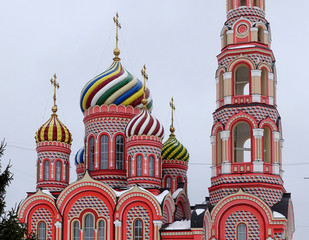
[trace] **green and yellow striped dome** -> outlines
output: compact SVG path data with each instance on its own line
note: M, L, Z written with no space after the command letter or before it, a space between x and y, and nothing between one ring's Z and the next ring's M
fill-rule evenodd
M174 134L171 134L168 139L163 145L161 153L162 159L163 160L179 160L188 162L189 160L189 154L187 150L176 138Z

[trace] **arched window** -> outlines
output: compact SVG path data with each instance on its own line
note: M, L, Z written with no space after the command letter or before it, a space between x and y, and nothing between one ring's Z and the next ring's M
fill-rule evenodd
M105 240L105 223L102 219L100 222L99 220L99 240Z
M129 156L128 161L128 177L131 177L132 165L131 167L132 161L131 156Z
M240 0L240 6L246 6L246 0Z
M124 140L123 136L119 135L116 138L116 169L120 169L120 170L124 169Z
M265 127L264 129L263 144L264 148L263 146L264 152L263 150L264 159L263 157L264 161L264 162L269 163L271 163L271 131L269 127Z
M268 76L267 78L268 72L267 73L266 69L263 68L262 71L261 77L262 91L262 95L264 96L268 96Z
M236 70L235 77L235 95L249 95L249 80L250 76L249 69L246 65L242 65Z
M260 7L260 1L258 0L254 0L254 6L259 7Z
M104 135L101 137L100 146L101 151L100 156L100 169L108 169L108 147L109 149L108 144L108 137L105 135Z
M228 8L228 10L231 10L233 7L233 0L229 0L228 5L229 3Z
M224 97L224 84L223 73L220 74L219 83L219 91L220 91L219 95L220 99L223 99Z
M80 231L79 222L77 221L74 222L73 233L73 240L80 240Z
M85 218L85 231L84 240L94 240L94 219L92 215L91 214L87 214Z
M142 240L143 238L143 225L142 220L138 219L136 219L134 223L134 240Z
M170 190L171 186L171 179L172 178L168 177L166 179L166 188L169 188Z
M91 137L89 141L89 170L94 170L94 160L95 148L94 144L95 140L94 142L94 137Z
M69 163L67 163L66 166L66 182L69 183L69 176L70 176L69 172L70 170Z
M220 166L222 162L222 146L221 131L218 131L216 137L216 151L217 165Z
M153 177L154 175L154 158L155 157L151 156L149 158L149 176Z
M181 177L177 177L177 181L176 179L177 184L177 188L179 188L179 184L182 183L182 178Z
M45 240L46 238L46 224L44 222L40 222L38 228L38 240Z
M47 181L49 180L49 174L50 164L48 160L47 159L44 163L44 180Z
M236 162L251 162L251 130L250 126L246 123L245 122L241 122L234 127L233 132L233 150L234 152L233 157L234 157L233 161Z
M245 224L242 223L238 225L237 230L237 240L247 240L247 228Z
M58 161L56 163L56 181L61 181L61 163L62 162Z
M138 155L136 159L136 175L138 176L142 176L142 159L141 155Z
M262 27L258 27L258 42L259 42L263 43L264 41L264 29Z

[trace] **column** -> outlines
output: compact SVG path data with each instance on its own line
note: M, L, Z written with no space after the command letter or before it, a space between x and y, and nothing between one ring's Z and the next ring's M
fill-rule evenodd
M118 220L116 220L114 221L115 229L115 240L121 240L121 230L122 222Z
M229 143L230 131L228 130L226 131L224 131L220 132L220 136L222 141L222 174L230 174L231 172L231 162L229 159Z
M258 41L258 28L256 27L252 27L251 30L251 41Z
M272 105L274 104L274 89L275 91L274 84L274 74L272 73L268 73L268 88L269 104Z
M254 150L253 157L253 172L257 173L263 173L263 160L262 162L263 156L263 147L262 138L264 134L264 129L253 129L254 143L254 149L250 149L253 150Z
M216 140L216 136L211 136L210 139L211 144L212 148L212 160L211 173L211 177L216 177L217 173L216 175L216 144L215 146Z
M158 220L154 220L153 222L154 226L154 240L160 240L160 235L159 231L162 225L162 221Z
M252 81L251 88L252 98L252 102L261 102L261 75L262 71L260 70L251 70L251 77Z
M56 228L56 236L55 240L61 240L62 234L62 223L58 221L54 224Z
M235 42L233 40L234 30L228 30L227 32L226 30L227 40L227 45L232 44Z
M278 132L274 132L272 133L273 137L273 141L274 145L273 150L273 159L274 157L273 166L273 174L279 175L280 173L280 133Z
M232 72L226 72L223 74L224 88L224 104L227 105L225 104L230 104L232 103L231 98L232 93L231 89L232 81Z

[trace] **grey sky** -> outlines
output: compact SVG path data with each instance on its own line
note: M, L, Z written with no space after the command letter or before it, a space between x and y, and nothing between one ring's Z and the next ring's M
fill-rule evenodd
M36 157L34 135L38 128L50 117L52 102L52 88L49 80L56 72L61 86L58 92L58 114L61 121L69 128L73 135L71 163L71 182L76 179L73 157L83 143L83 118L79 106L79 94L86 82L109 67L113 57L115 29L112 18L118 10L122 27L120 34L120 45L122 64L130 72L140 78L140 70L145 63L149 77L148 85L154 100L153 114L165 125L167 139L169 132L170 116L169 101L173 95L176 108L175 118L176 136L188 149L190 153L189 178L189 193L191 204L201 203L208 194L210 183L210 170L208 165L194 165L198 163L211 164L211 155L209 137L212 124L212 113L215 109L215 81L214 76L217 66L216 55L220 53L220 32L225 20L225 0L194 0L190 1L178 0L158 0L154 1L136 0L66 0L43 1L39 0L1 0L0 5L0 75L1 91L0 98L1 112L0 139L5 137L8 146L2 161L4 167L11 158L15 178L6 196L9 208L26 197L26 191L35 191ZM277 60L278 84L278 108L283 121L284 149L284 180L287 191L292 193L296 222L295 240L305 240L309 229L308 217L309 213L309 180L304 180L305 176L309 177L308 146L307 142L309 131L307 126L308 112L308 93L309 87L306 58L309 50L307 46L309 34L309 30L306 25L309 5L308 1L266 0L267 7L266 14L272 28L272 48Z

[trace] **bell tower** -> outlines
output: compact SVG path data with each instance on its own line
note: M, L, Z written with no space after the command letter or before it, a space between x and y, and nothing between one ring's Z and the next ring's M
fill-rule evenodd
M237 198L242 199L251 198L264 204L268 210L278 211L278 205L282 206L283 201L290 202L284 209L292 209L291 201L283 185L282 174L282 136L281 119L277 109L276 92L277 79L276 75L275 58L271 48L271 36L270 25L265 18L265 0L227 0L227 19L221 32L221 52L218 56L218 68L216 72L216 99L217 107L213 115L214 122L211 133L212 155L212 172L209 202L214 207L212 214L218 214L214 211L223 211L221 218L212 231L212 239L235 239L234 234L246 233L258 238L242 238L238 235L237 239L292 239L294 228L293 224L288 225L286 230L272 227L266 223L262 223L261 212L257 213L249 203L243 205L244 199L238 202L238 207L222 210L222 203L233 197L235 202ZM293 219L293 212L283 217L289 220ZM256 226L252 229L253 224L252 219L256 219Z

